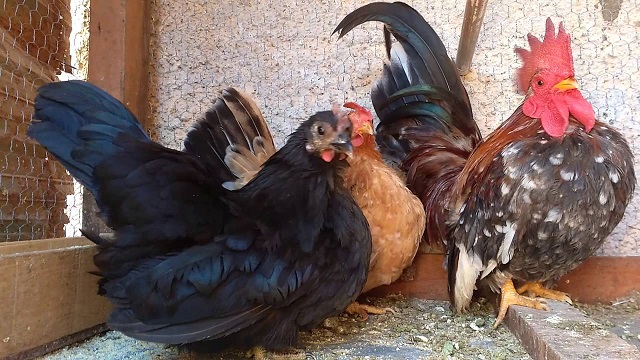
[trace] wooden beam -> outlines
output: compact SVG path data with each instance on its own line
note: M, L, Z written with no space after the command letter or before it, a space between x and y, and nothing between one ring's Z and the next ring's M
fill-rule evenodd
M399 293L409 297L438 300L448 300L447 283L447 274L443 267L444 254L431 254L417 253L411 272L413 275L411 280L407 281L399 280L392 284L373 289L366 294L369 295L382 297L388 294Z
M462 75L466 75L470 70L471 64L476 47L479 35L482 25L487 6L488 0L467 0L459 44L456 59L456 64Z
M75 343L108 331L106 324L100 324L70 335L68 335L37 347L23 352L7 356L4 360L21 360L36 359L47 354L60 349L66 346L74 345Z
M111 305L106 298L97 295L97 276L88 273L95 270L92 258L97 248L85 238L64 238L7 243L0 244L0 270L3 279L0 283L0 320L0 358L26 358L22 354L44 346L49 350L53 350L53 344L64 345L65 341L60 340L72 334L78 333L103 323L111 309Z
M90 24L88 81L100 87L125 104L143 125L147 125L149 67L148 69L149 47L148 25L151 2L143 0L106 0L93 2L90 8Z
M121 101L128 107L141 123L144 128L148 128L151 124L147 121L148 103L148 89L149 69L148 65L149 51L149 38L148 34L150 15L150 1L142 0L103 0L92 2L90 8L90 24L88 81L102 88ZM83 190L83 228L96 232L106 232L110 231L96 215L98 211L94 198L88 191Z
M518 306L510 306L505 322L508 327L520 341L533 359L560 360L585 359L600 359L617 360L640 359L640 349L628 343L610 331L599 325L580 311L566 303L551 300L547 302L550 310L549 312Z
M590 258L573 271L568 274L559 280L557 284L557 289L569 293L575 301L589 304L602 303L610 303L618 299L626 296L635 291L640 291L640 256L619 257L599 256Z
M640 256L620 257L603 257L597 256L588 259L576 269L559 280L556 289L569 293L574 301L590 304L599 303L610 303L635 291L640 291ZM418 253L414 262L415 270L413 280L409 281L398 281L390 285L377 288L370 291L367 295L382 296L392 293L401 293L410 297L444 300L448 300L446 273L443 268L444 255Z

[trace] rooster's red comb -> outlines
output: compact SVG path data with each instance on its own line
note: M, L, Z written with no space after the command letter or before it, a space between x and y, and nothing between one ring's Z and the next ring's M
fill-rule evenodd
M570 37L566 32L561 21L558 27L558 34L555 33L555 26L549 17L546 22L546 33L543 41L541 41L530 33L528 35L528 40L531 51L521 48L516 48L515 51L520 57L523 63L522 67L516 71L516 80L519 93L527 93L532 78L539 69L547 69L567 77L574 77L573 59L571 50Z
M372 122L373 121L373 117L370 111L364 107L354 102L348 102L343 104L343 107L348 108L354 110L357 115L358 115L358 119L363 123L366 121Z

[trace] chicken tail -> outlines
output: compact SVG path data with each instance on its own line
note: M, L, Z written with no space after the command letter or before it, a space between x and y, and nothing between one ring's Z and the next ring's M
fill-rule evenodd
M371 96L373 105L380 120L377 130L377 142L385 159L401 164L417 142L405 136L406 130L417 127L421 133L434 134L432 133L456 134L469 139L469 146L473 147L480 139L480 134L472 115L469 99L456 67L436 32L415 9L401 2L393 3L372 3L357 9L345 17L334 30L342 37L358 25L368 21L379 21L385 24L384 31L386 50L388 59L383 66L383 74L373 87ZM390 34L398 41L392 45Z
M219 169L218 174L224 187L230 190L234 190L240 188L254 177L261 168L263 163L276 151L272 136L265 120L259 108L250 96L234 88L227 88L206 113L203 121L196 124L188 134L184 144L187 151L195 154L209 164L210 168Z
M434 241L444 239L447 216L446 203L452 187L471 153L482 138L473 117L468 96L455 65L435 31L415 9L401 2L391 3L372 3L355 10L344 18L335 30L341 37L358 25L368 21L379 21L383 23L386 49L388 60L384 62L382 76L372 88L372 102L380 121L376 131L376 139L384 159L391 164L401 167L407 174L407 185L423 202L427 215L427 226L424 235L432 245L445 245ZM392 44L391 34L396 41Z
M133 115L126 107L103 90L85 81L73 80L46 84L38 89L35 99L35 110L32 123L29 127L27 133L55 156L78 181L93 193L102 210L96 181L93 175L95 167L121 149L120 141L151 141Z

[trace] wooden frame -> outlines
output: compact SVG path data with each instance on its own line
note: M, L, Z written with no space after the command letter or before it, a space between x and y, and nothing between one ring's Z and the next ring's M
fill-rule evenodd
M0 243L0 271L4 280L0 283L0 301L3 305L0 309L0 335L0 358L15 356L19 353L36 348L103 323L110 309L110 305L106 299L97 295L96 286L97 277L88 273L96 269L93 263L94 245L84 238L53 239ZM38 355L37 349L31 354Z
M640 292L640 256L619 257L613 256L595 256L588 259L577 268L559 280L556 285L558 290L568 292L575 301L589 304L598 303L609 303L635 292ZM381 296L391 293L401 293L407 296L429 299L448 300L446 272L443 267L445 256L441 254L428 254L418 253L414 262L415 269L413 281L398 281L393 284L374 289L368 293L374 296Z
M96 277L87 273L94 269L92 258L96 247L83 238L55 239L0 244L0 269L3 279L0 283L0 319L0 358L21 359L37 356L105 330L103 323L110 309L110 304L96 293ZM149 2L144 0L102 0L91 3L91 31L89 61L89 81L105 89L128 106L147 129L150 125L147 121L148 101L148 38ZM586 302L608 302L634 291L640 291L640 257L597 257L591 259L560 281L559 288L569 292L575 300ZM399 292L408 296L443 300L447 298L446 274L443 268L443 255L431 254L419 254L416 259L414 279L375 289L368 294L376 296ZM84 202L84 227L95 230L103 230L104 226L95 217L95 206L90 199ZM460 46L462 50L470 48L462 45L473 43L471 56L477 40L478 25L468 32L463 31ZM472 57L458 53L458 61L469 64Z
M97 277L87 272L95 270L92 258L96 247L85 238L66 238L4 243L0 243L0 269L2 276L0 283L0 320L0 358L15 359L31 358L92 335L105 329L103 324L111 307L106 299L97 295ZM90 16L89 80L124 102L145 126L148 103L148 27L150 2L145 0L99 0L91 3ZM91 229L105 229L96 216L93 199L85 196L83 227Z

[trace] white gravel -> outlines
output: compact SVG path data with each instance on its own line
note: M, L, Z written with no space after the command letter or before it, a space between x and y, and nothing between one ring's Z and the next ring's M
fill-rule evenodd
M504 326L492 331L494 316L488 307L475 304L474 310L462 316L453 316L446 302L408 299L396 295L374 301L376 305L393 308L397 313L369 317L365 323L352 317L342 316L329 319L324 326L302 335L302 344L306 349L306 359L472 359L477 360L502 359L517 360L530 358L514 336ZM189 354L176 348L134 340L116 332L110 332L43 357L42 360L118 360L169 359L173 360L242 359L245 353L230 351L222 354L202 355Z

